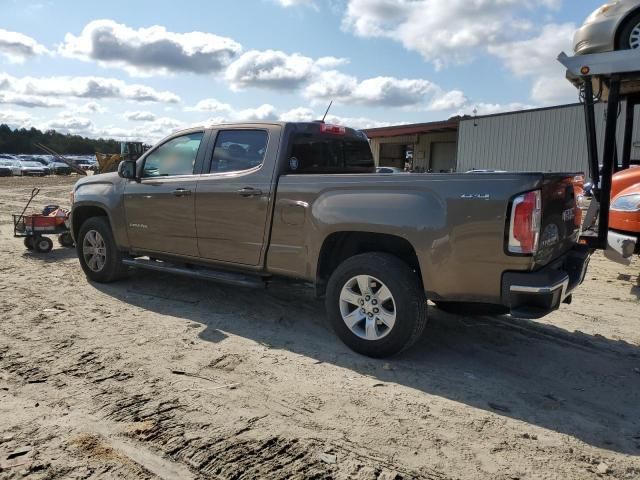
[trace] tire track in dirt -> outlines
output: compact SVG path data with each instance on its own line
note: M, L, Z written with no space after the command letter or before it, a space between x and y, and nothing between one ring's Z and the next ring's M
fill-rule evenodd
M96 351L77 349L71 341L54 345L52 350L29 356L13 351L6 345L0 346L0 368L16 377L23 383L50 383L52 387L75 391L91 386L100 390L91 395L94 407L93 416L97 421L115 424L114 429L143 448L151 448L175 462L186 466L197 475L206 478L242 479L261 478L288 479L329 479L334 478L411 479L445 480L445 476L432 472L413 472L338 445L305 439L291 438L280 435L265 435L253 429L263 417L255 417L231 428L186 420L194 408L173 395L167 395L171 387L158 379L148 379L149 391L132 394L127 393L141 386L127 383L135 375L114 364L109 367ZM109 441L96 434L84 432L72 438L69 443L70 448L90 457L94 464L95 472L101 474L124 474L143 477L152 476L151 472L111 446ZM70 473L66 471L55 473L61 477ZM218 364L225 365L224 358Z

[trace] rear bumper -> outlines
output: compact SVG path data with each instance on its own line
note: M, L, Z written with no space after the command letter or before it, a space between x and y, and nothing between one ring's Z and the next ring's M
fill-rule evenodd
M502 302L515 316L530 318L540 318L559 308L561 304L569 298L572 291L582 283L586 274L590 257L589 251L583 247L576 248L540 270L533 272L504 272L502 280Z

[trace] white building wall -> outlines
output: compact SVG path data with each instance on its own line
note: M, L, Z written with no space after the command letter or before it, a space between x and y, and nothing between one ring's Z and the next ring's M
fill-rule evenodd
M584 111L580 104L550 109L515 113L461 120L458 139L458 171L463 172L472 169L493 169L515 171L561 171L580 172L588 170L588 163ZM605 122L604 117L606 104L597 104L596 109L596 116L599 145L602 150ZM623 126L625 111L622 107L618 132L619 153L622 152ZM640 141L640 112L636 111L634 143ZM634 148L632 158L640 158L640 146Z

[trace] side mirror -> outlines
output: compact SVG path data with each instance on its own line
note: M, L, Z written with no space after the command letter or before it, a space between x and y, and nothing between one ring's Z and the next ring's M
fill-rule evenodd
M133 180L137 180L137 166L135 161L129 160L121 161L118 167L118 175L122 178Z

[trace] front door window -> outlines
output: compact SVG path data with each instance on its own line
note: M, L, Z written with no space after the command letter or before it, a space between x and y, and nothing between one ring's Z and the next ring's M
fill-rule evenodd
M143 177L147 178L186 175L192 175L194 172L194 167L198 151L203 138L203 132L196 132L171 139L149 154L145 160L143 172Z

